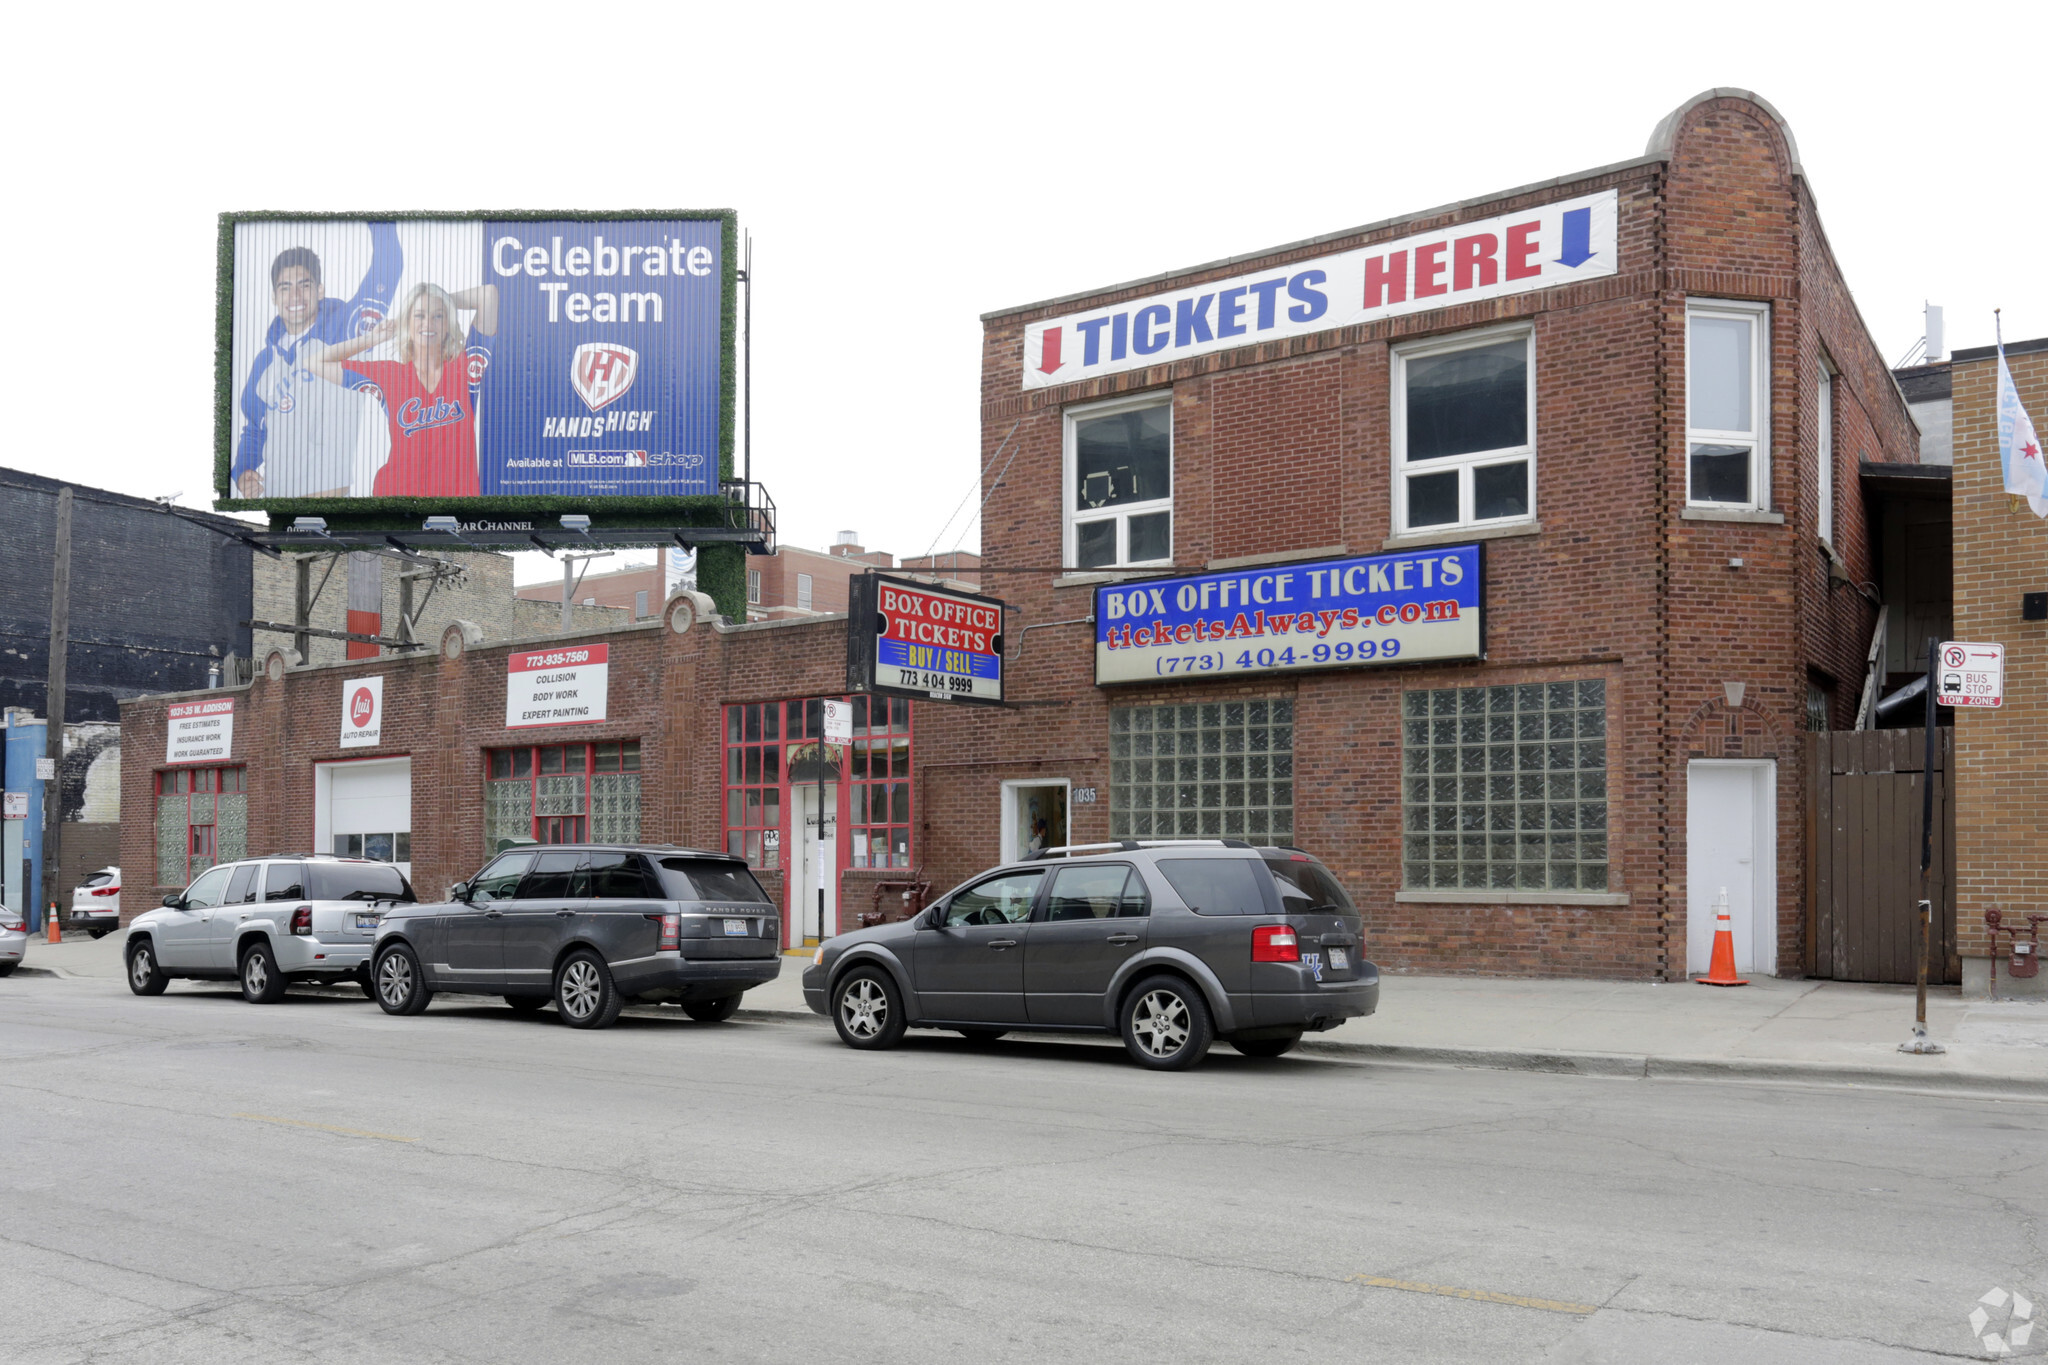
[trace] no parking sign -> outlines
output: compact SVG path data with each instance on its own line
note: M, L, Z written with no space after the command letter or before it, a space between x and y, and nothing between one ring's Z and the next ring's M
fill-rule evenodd
M2002 706L2004 650L2002 644L1943 642L1938 649L1938 702L1945 706L1998 708Z

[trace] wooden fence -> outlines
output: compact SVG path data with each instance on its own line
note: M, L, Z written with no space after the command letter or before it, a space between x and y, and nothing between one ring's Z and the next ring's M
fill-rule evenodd
M1807 969L1810 976L1848 981L1913 983L1922 939L1917 912L1926 730L1914 729L1812 733L1807 736ZM1934 763L1934 841L1928 895L1934 904L1934 943L1929 965L1929 982L1960 982L1962 969L1955 945L1954 813L1949 791L1954 730L1938 727Z

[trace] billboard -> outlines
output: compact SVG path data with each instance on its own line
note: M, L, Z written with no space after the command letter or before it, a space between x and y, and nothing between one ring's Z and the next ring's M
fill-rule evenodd
M1484 653L1483 546L1472 544L1099 586L1095 593L1096 685L1480 658Z
M734 288L733 214L722 212L635 216L513 214L313 217L223 214L217 457L219 506L263 508L276 515L443 511L461 516L625 508L657 499L717 494L730 447Z
M849 580L848 690L939 701L964 701L1000 705L1003 701L1003 603L995 599L870 572Z

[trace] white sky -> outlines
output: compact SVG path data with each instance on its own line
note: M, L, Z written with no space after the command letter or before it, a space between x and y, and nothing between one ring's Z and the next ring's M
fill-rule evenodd
M5 243L13 320L0 344L17 388L4 463L201 508L211 504L216 213L228 209L737 208L756 248L754 467L780 505L784 540L820 548L849 528L871 549L923 553L976 477L979 313L1355 225L1635 156L1666 111L1711 85L1756 89L1788 118L1848 279L1888 360L1919 338L1923 298L1946 306L1950 349L1988 344L1999 305L2011 340L2048 335L2048 186L2040 156L2047 5L1627 4L1316 5L1045 3L1010 6L412 3L35 6L11 20ZM956 521L938 546L977 548L979 528ZM522 581L559 572L541 560Z

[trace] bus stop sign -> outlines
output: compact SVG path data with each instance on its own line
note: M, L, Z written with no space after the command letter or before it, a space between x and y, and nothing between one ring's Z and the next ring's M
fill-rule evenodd
M1946 707L2002 707L2004 650L2002 644L1951 642L1940 644L1937 658L1938 702Z

